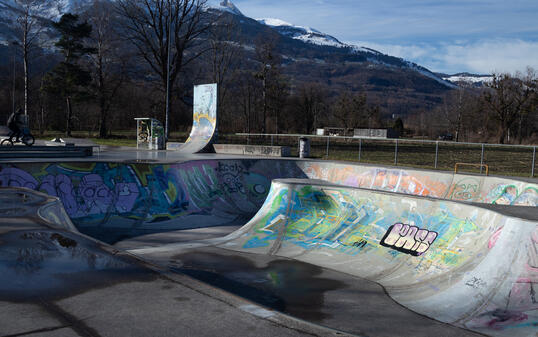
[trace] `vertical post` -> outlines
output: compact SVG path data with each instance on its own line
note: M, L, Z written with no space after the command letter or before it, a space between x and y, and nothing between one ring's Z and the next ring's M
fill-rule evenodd
M329 150L330 136L328 136L327 139L326 155L327 159L329 156Z
M16 56L15 47L13 47L13 77L12 96L12 113L15 113L15 108L16 110L15 104L15 100L16 80ZM15 46L16 44L15 42L11 43Z
M440 142L436 141L436 145L435 160L434 168L437 169L438 163L438 155L439 143Z
M536 146L533 146L532 149L532 165L531 174L531 178L534 178L534 166L536 163Z
M271 146L273 146L273 135L271 135Z
M165 122L165 141L168 142L169 132L169 124L170 102L170 65L171 43L171 34L172 10L171 1L169 0L168 5L168 32L167 37L168 41L167 52L167 63L166 74L167 78L166 87L166 101Z
M482 174L483 169L483 165L482 167L484 160L484 150L485 146L483 143L481 146L481 159L480 174Z
M139 129L140 131L139 124L140 122L137 118L136 122L137 126L136 127L136 135L137 147L138 150L139 146L139 141L140 137L139 132L140 132Z
M362 145L362 140L360 137L359 142L359 155L358 160L360 163L361 159Z
M396 140L395 143L395 154L394 165L397 165L398 148L398 140Z

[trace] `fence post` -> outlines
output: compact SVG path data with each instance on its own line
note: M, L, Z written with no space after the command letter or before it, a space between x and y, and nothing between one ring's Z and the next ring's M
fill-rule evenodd
M327 142L326 155L327 159L329 156L329 150L330 136L327 137Z
M439 143L440 142L436 141L436 145L435 160L434 168L437 169L438 163L438 155Z
M482 142L481 151L481 160L480 173L481 175L483 171L483 167L482 164L483 166L484 156L484 148L485 146Z
M532 163L531 178L534 178L534 166L536 163L536 146L533 146L532 149Z
M395 143L395 155L394 164L396 167L397 163L398 149L398 140L396 140Z
M361 159L362 143L362 139L359 139L359 155L358 160L360 163Z

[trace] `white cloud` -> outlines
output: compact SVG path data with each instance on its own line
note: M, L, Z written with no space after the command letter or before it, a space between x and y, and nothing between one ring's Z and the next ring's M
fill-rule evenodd
M390 55L400 57L417 63L428 68L433 71L452 73L468 71L467 72L487 74L494 72L509 72L524 71L528 65L538 70L538 42L515 39L511 40L506 39L500 40L484 40L473 42L458 41L454 43L409 45L389 44L362 42L357 44L371 48Z

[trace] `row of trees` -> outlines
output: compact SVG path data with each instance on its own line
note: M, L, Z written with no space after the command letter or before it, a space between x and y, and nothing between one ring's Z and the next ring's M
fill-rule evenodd
M214 82L219 83L219 100L222 131L269 132L312 132L317 126L342 124L349 127L380 124L379 108L369 107L365 95L347 92L338 97L325 86L318 84L293 85L293 80L282 74L282 59L276 48L277 40L257 38L252 52L237 41L237 27L229 16L203 15L204 0L145 1L121 0L113 4L107 1L94 0L91 6L81 16L66 14L51 25L59 36L55 46L61 56L54 55L46 65L39 56L39 48L34 48L33 60L42 67L32 78L34 84L24 101L26 106L29 102L36 118L33 119L41 132L49 128L64 130L69 137L73 128L98 130L101 137L106 137L112 129L130 128L124 121L143 115L166 120L165 107L168 82L172 93L168 98L174 112L170 118L176 129L185 129L190 125L191 91L193 83ZM31 11L36 12L45 2L20 0ZM36 38L43 33L46 21L42 21L40 28L31 32Z
M460 88L451 91L446 94L442 103L435 110L428 112L419 112L412 115L407 119L408 123L418 134L434 137L440 134L449 133L453 135L455 141L488 141L502 144L507 143L536 143L538 139L538 90L537 86L538 78L536 71L529 67L525 73L507 74L509 73L494 74L490 81L483 87L477 88L470 83L464 84Z
M512 142L530 139L536 132L536 73L531 68L524 74L497 74L486 88L464 87L448 92L434 111L404 111L397 122L381 108L382 103L360 91L334 91L329 83L315 83L299 82L285 75L286 67L277 49L278 37L265 35L252 41L241 41L239 28L232 16L204 10L205 0L154 0L150 1L120 0L113 3L106 0L96 0L78 16L67 13L51 25L43 16L43 7L50 0L16 0L24 8L19 17L19 42L16 47L22 59L24 77L15 83L18 102L31 115L34 126L41 132L47 129L62 130L68 135L75 129L97 132L101 138L109 136L112 130L133 129L132 117L153 117L165 122L174 131L187 131L192 122L192 84L213 82L219 85L220 132L311 133L318 127L396 127L403 130L403 123L409 135L423 135L434 137L449 132L455 135L456 140ZM0 70L0 103L8 103L14 93L9 84L9 64ZM57 36L55 46L57 52L52 54L43 49L47 36ZM7 117L10 104L0 104Z

